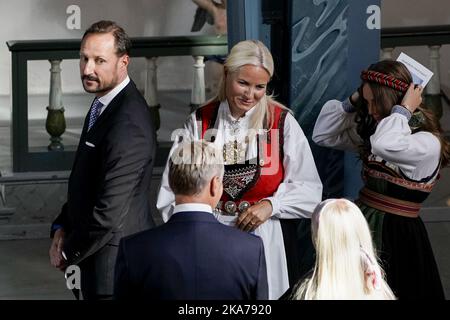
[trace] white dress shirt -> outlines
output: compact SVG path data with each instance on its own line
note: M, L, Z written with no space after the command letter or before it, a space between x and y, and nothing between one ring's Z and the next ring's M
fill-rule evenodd
M130 81L130 79L128 75L124 80L108 93L105 95L98 98L98 100L102 103L103 107L101 109L100 114L104 112L104 111L110 103L115 97Z
M203 203L182 203L184 204L175 205L173 213L174 214L179 213L177 212L196 211L212 213L212 209L211 206Z

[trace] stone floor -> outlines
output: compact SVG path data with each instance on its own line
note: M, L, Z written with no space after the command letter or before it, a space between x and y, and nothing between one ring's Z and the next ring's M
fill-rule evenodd
M74 299L71 293L65 286L65 280L63 274L50 266L48 256L50 239L36 239L32 240L18 240L0 241L0 299ZM442 170L442 177L434 191L425 204L422 215L428 230L446 293L446 298L450 299L450 252L448 248L450 244L450 168ZM181 126L189 111L188 103L189 99L189 92L175 94L164 91L161 95L162 106L161 113L161 122L165 124L159 133L159 139L168 141L172 130ZM87 109L84 105L89 105L89 98L74 97L66 100L65 104L68 128L65 138L66 143L76 144L78 140L79 126ZM10 103L0 96L0 169L3 174L11 172L11 166L8 111L4 107ZM44 120L40 115L46 104L46 97L37 97L31 105L30 112L30 144L39 145L45 145L48 139L43 126ZM448 133L450 129L450 110L449 106L444 106L444 114L442 122Z
M0 241L0 300L4 299L25 300L31 299L36 300L70 300L74 298L70 290L66 289L64 274L51 266L49 262L48 253L50 243L50 239L38 239L34 240L22 240Z
M37 239L33 240L18 240L0 241L0 300L73 300L74 298L70 290L65 287L65 279L62 273L50 266L48 255L48 251L50 244L50 239ZM427 228L439 268L447 299L450 299L450 253L448 249L450 236L450 221L443 223L426 223Z

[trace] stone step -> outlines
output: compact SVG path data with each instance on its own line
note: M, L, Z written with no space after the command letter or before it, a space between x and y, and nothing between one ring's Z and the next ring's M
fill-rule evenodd
M0 202L0 240L31 239L36 239L48 237L51 223L59 213L63 204L66 200L67 192L67 182L71 171L55 171L53 172L37 172L15 173L5 176L0 177L0 185L3 192L2 200ZM156 209L156 199L159 189L161 177L164 167L159 166L153 169L152 183L149 196L152 204L151 209L152 215L155 223L161 224L162 220Z

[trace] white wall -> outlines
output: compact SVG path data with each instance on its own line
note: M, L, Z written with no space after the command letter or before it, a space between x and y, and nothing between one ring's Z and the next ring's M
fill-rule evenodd
M382 27L412 26L435 25L446 25L450 24L450 0L431 0L427 1L421 0L381 0L382 20Z
M200 32L191 34L190 30L197 5L189 0L44 0L0 0L1 5L0 16L1 25L0 34L0 95L10 95L11 65L11 56L5 41L12 40L60 39L81 38L83 31L94 22L103 19L109 19L118 22L127 32L131 37L146 36L168 36L202 34L214 34L211 26L207 24ZM190 56L178 58L161 58L159 62L158 77L159 89L190 88L192 80L192 68L193 60ZM49 89L49 72L50 64L46 61L30 62L29 69L29 92L47 94ZM62 86L63 92L83 92L79 79L78 61L74 60L67 60L62 63ZM68 5L78 5L81 10L81 28L77 30L69 30L66 26L66 21L69 16L66 12ZM133 59L130 69L130 74L142 88L144 81L144 58Z
M381 0L381 22L382 28L393 27L421 26L440 25L450 25L450 0L431 0L427 1L421 0ZM442 89L450 96L450 45L443 45L440 51L440 76ZM393 55L394 60L403 51L429 68L429 52L427 47L399 47L394 50Z
M1 25L0 32L0 95L10 95L11 61L10 53L5 42L11 40L82 38L83 31L92 23L101 19L110 19L116 21L123 26L130 36L168 36L206 33L213 34L212 26L207 25L198 33L190 33L196 6L189 0L28 0L0 0L1 5L0 16ZM382 0L382 27L412 26L450 24L450 0L444 0ZM186 89L191 88L193 59L189 57L159 59L158 84L160 89ZM49 82L49 63L44 61L30 63L29 72L29 92L48 94ZM62 63L63 92L82 92L78 69L78 61L69 60ZM67 17L66 8L73 3L81 8L81 30L68 30L66 26ZM441 48L441 79L443 87L450 88L450 62L448 58L450 54L450 45ZM428 67L428 52L425 47L409 48L397 48L394 52L394 58L403 50ZM134 59L130 68L130 74L142 88L144 82L143 59Z

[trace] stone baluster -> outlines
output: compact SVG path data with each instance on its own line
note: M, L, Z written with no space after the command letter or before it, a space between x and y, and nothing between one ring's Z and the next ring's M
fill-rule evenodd
M425 105L431 109L435 114L439 118L441 118L443 110L442 109L442 104L440 92L441 92L440 77L440 45L435 45L433 46L429 46L430 69L434 74L425 88Z
M5 184L1 183L0 186L0 224L6 224L10 222L10 220L15 213L17 208L9 207L7 205L6 199ZM0 176L1 178L1 173Z
M383 48L381 54L380 60L392 60L392 53L394 49L395 48Z
M62 102L61 67L60 69L61 60L49 60L51 65L50 72L50 81L49 104L47 107L48 112L46 122L46 129L50 136L51 143L47 147L51 152L65 149L61 141L62 141L61 135L65 132L66 126L64 115L64 110Z
M205 102L205 87L204 70L205 66L204 61L204 56L194 56L194 61L193 85L191 93L191 104L190 102L191 111L193 111Z
M146 100L154 119L155 123L155 129L159 131L160 125L160 115L159 110L161 106L158 101L157 90L157 57L146 57L146 65L147 67L146 72L145 91L144 96Z

